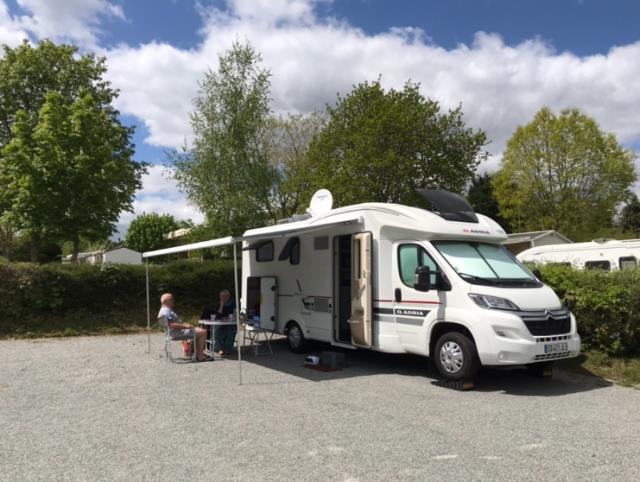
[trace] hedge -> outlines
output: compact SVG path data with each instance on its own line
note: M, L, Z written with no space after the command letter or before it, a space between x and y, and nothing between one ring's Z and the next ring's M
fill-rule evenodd
M0 336L63 333L69 334L99 332L111 329L118 332L127 327L142 326L146 324L145 266L121 265L94 266L81 264L75 265L51 264L39 265L20 263L0 266L0 298L2 302L2 316L0 320ZM199 313L202 308L216 302L218 291L223 288L233 288L233 265L231 261L199 262L180 261L158 266L150 265L150 291L152 312L157 310L161 293L168 291L175 295L177 302L177 311L187 314Z
M585 347L607 352L612 355L633 355L640 354L640 269L608 272L600 270L591 270L579 271L569 267L548 265L539 267L545 283L552 287L564 303L576 316L579 331Z
M146 324L145 266L110 265L104 266L47 264L43 265L21 264L0 265L0 298L2 302L2 315L0 319L0 336L51 334L70 334L113 331L122 331ZM576 316L585 347L601 350L613 355L631 355L640 353L640 269L607 273L598 270L580 271L561 266L540 266L544 281L551 286ZM177 302L177 311L188 316L197 316L202 308L215 303L219 289L233 287L233 266L231 261L199 262L180 261L158 266L150 266L152 310L156 311L160 294L168 290L175 294Z

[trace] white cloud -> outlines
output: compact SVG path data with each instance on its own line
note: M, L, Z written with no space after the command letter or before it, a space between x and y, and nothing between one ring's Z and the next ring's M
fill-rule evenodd
M108 0L16 0L17 5L23 10L24 14L9 16L7 7L4 1L0 0L0 41L6 36L10 45L17 44L15 37L19 37L18 41L27 36L27 32L35 39L50 39L58 41L71 41L77 43L86 48L96 48L101 31L100 24L106 18L126 19L121 6ZM9 34L3 36L3 30L7 30Z
M6 44L10 46L16 46L24 39L28 38L27 32L23 30L20 21L11 15L7 6L2 0L0 0L0 44Z
M124 112L142 118L150 132L149 142L157 146L177 147L190 137L189 115L199 80L208 66L215 69L218 55L238 39L247 39L262 53L265 66L271 69L273 106L277 111L309 111L333 102L337 92L348 92L354 83L377 78L381 74L385 87L401 87L407 79L420 82L424 94L440 102L444 108L454 108L461 102L468 124L486 130L492 142L489 150L499 157L515 127L530 120L535 112L545 105L558 109L575 106L596 118L604 129L616 133L622 142L640 140L640 124L636 121L640 107L640 42L611 49L607 54L581 57L568 52L557 52L542 40L533 39L514 46L505 45L499 35L479 32L470 46L462 44L449 50L433 44L422 30L409 27L395 28L385 33L370 35L346 23L314 17L313 2L300 0L257 1L237 0L228 3L225 10L210 8L203 13L203 40L196 49L185 50L161 43L151 43L137 47L121 46L108 52L111 81L123 91L117 105Z
M142 180L143 187L136 195L136 199L133 204L133 212L127 212L122 214L119 221L117 237L124 238L129 223L138 215L145 213L171 214L178 220L190 219L196 223L201 223L204 219L202 214L194 207L188 203L184 196L179 190L176 183L172 178L170 168L159 165L151 165Z

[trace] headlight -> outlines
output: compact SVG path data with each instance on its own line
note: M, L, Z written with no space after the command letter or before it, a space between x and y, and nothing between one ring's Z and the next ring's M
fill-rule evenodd
M478 294L470 293L469 297L479 306L486 309L496 309L503 310L518 311L519 309L514 303L507 299L503 298L486 295L482 294Z

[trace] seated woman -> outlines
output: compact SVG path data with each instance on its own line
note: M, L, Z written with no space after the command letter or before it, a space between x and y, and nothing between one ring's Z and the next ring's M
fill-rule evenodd
M214 352L222 356L233 352L235 339L237 333L237 329L236 325L214 326ZM219 293L219 302L216 310L212 313L215 320L230 320L235 313L235 301L231 298L231 294L229 290L225 289Z

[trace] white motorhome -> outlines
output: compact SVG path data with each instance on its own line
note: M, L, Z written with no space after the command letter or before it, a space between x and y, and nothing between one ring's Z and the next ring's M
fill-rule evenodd
M492 219L474 212L461 196L441 191L420 190L433 210L428 210L396 204L368 203L332 209L330 193L323 191L316 195L310 217L248 231L243 235L242 276L242 309L248 317L260 319L262 328L286 335L291 350L304 351L307 340L317 340L348 348L363 348L390 353L411 353L431 357L441 375L448 380L469 379L480 366L503 366L524 365L542 370L555 360L577 356L581 348L574 316L562 305L558 297L500 244L507 237L504 230Z
M636 267L640 256L640 239L631 240L605 240L580 243L541 246L528 249L516 255L521 262L543 264L567 264L579 269L602 269L608 271L613 270L632 269Z

